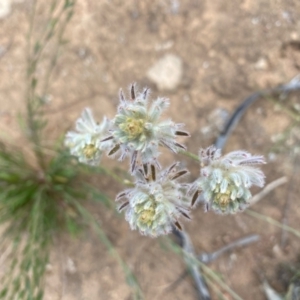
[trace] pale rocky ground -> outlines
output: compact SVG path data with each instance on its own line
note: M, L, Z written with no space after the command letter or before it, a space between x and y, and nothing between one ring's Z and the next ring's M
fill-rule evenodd
M68 26L66 35L68 42L64 47L53 75L47 114L49 118L46 141L50 145L67 130L71 128L85 106L91 107L100 120L104 114L113 118L118 102L118 92L121 87L126 90L131 82L136 82L140 88L146 85L152 89L152 97L162 96L171 98L170 116L177 122L184 122L193 136L187 142L189 150L196 153L200 146L205 147L211 144L222 121L247 95L259 89L271 87L288 81L300 72L300 2L296 0L245 0L217 1L179 0L130 1L78 0L74 16ZM226 255L210 265L243 300L265 300L257 273L264 271L271 284L279 290L283 288L276 272L276 268L280 262L292 262L299 252L299 241L290 235L284 249L280 247L281 230L244 214L232 216L221 216L203 212L200 206L193 214L193 221L184 226L191 235L197 249L209 252L215 250L229 242L251 233L259 233L262 238L259 243ZM88 232L77 240L62 236L54 245L46 277L46 300L57 300L131 299L130 290L125 281L121 269L92 232ZM95 206L93 211L119 252L132 268L139 280L146 299L197 299L192 280L188 277L176 288L164 294L165 289L181 275L184 266L179 257L162 248L159 240L149 239L129 230L128 225L122 217L118 218L114 212ZM18 114L24 107L26 52L26 33L28 29L28 15L32 1L17 1L10 2L10 9L0 17L0 124L2 139L8 143L23 145L24 141L17 120ZM282 111L274 110L274 106L266 101L260 101L252 107L234 133L227 146L227 150L239 148L267 155L272 144L271 139L288 125L290 120ZM278 189L252 208L257 211L280 221L290 185ZM293 169L288 155L280 155L265 167L268 182L286 174L290 179ZM176 57L175 70L162 76L174 76L165 84L156 82L153 66L166 56ZM299 218L300 214L297 193L299 188L295 183L289 213L289 225L299 230ZM49 2L39 0L40 6L37 20L39 30L44 24L44 15ZM101 185L112 198L123 187L105 181ZM191 160L181 157L192 172L191 178L195 179L199 170ZM45 71L42 66L39 70L42 78ZM172 157L167 155L165 162L170 162ZM7 4L1 1L0 10ZM233 299L227 293L224 299ZM103 164L112 165L110 160Z

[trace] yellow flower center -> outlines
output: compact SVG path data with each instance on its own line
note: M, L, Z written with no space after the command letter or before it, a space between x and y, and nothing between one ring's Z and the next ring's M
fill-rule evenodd
M225 211L228 206L232 200L231 200L230 196L231 192L228 188L225 193L221 193L219 187L218 190L217 194L216 192L215 195L214 202L220 207L222 211Z
M98 150L98 148L93 144L90 144L86 145L83 149L83 153L87 159L92 159L95 155Z
M217 201L221 207L225 209L227 207L231 200L230 197L231 196L227 194L223 194L219 193L216 197Z
M126 133L129 137L129 138L134 139L144 132L144 125L145 121L142 119L136 119L129 117L128 117L125 122L119 125L119 128Z
M155 216L155 207L156 207L154 203L152 203L150 207L146 209L144 209L140 211L138 219L140 223L147 225L149 227L151 226L154 220Z

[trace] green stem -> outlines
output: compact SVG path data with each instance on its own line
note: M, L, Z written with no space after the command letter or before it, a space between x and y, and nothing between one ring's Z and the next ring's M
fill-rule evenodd
M282 104L274 98L272 97L268 97L266 96L264 97L275 105L278 105L282 111L284 111L286 113L293 119L297 122L300 122L300 117L299 113L296 113L291 110Z
M184 155L190 158L192 158L192 159L197 161L200 162L199 157L193 153L190 152L185 150L181 150L180 152L179 150L179 153Z
M50 79L55 66L56 66L60 48L63 43L63 35L65 31L67 25L71 18L73 13L73 9L76 2L75 0L74 2L70 9L64 7L61 12L61 15L65 10L67 13L65 19L62 24L60 28L57 30L59 31L57 44L55 49L54 54L51 59L49 69L48 67L47 72L45 76L45 82L44 86L42 90L42 96L44 96L47 94L50 82Z
M204 264L198 261L198 262L202 269L206 274L208 276L215 282L231 295L235 300L243 300L240 296L231 289L220 277L220 276L215 273L212 269L208 267Z
M28 40L27 51L27 57L28 61L30 61L31 49L31 40L33 29L35 17L36 12L37 0L34 0L32 6L33 4L32 12L30 16L30 20L28 36L27 35Z
M300 232L289 226L285 225L280 222L277 221L272 218L258 213L252 210L248 209L244 212L247 214L251 216L269 223L275 226L285 230L293 234L299 238L300 238Z
M134 183L126 179L124 179L119 176L109 169L102 166L100 166L101 171L105 172L104 173L112 178L121 184L124 185L132 187L136 186L134 184Z
M39 164L40 168L44 171L46 167L44 159L43 154L40 149L40 140L38 132L38 128L36 128L35 119L35 112L34 107L35 97L36 79L34 78L34 74L36 70L36 61L31 57L32 39L33 31L35 16L36 12L37 0L34 0L33 4L28 35L27 64L27 87L26 98L27 106L26 104L27 116L27 123L29 134L29 139L33 145L33 149Z
M64 10L63 8L55 19L53 13L51 10L50 14L47 24L51 24L51 20L55 20L56 18L56 23L52 26L51 26L49 30L46 27L44 36L39 40L41 41L38 45L40 45L34 53L33 56L32 60L34 64L37 64L44 50L47 46L51 39L55 34L56 25L57 25L62 15L63 15ZM55 2L57 1L53 1L53 5L55 5ZM36 45L37 46L37 42Z
M42 144L40 135L42 127L41 127L40 123L43 119L40 100L36 92L37 85L36 70L45 49L52 37L58 32L57 44L51 59L50 60L50 64L46 71L44 84L41 96L44 97L48 91L50 81L53 70L56 65L60 47L63 42L63 35L73 12L74 3L70 6L63 2L63 6L57 14L54 11L57 5L57 0L53 0L51 5L50 14L47 24L48 27L44 29L45 35L40 39L33 43L33 34L37 4L37 0L34 0L30 21L28 36L27 70L27 86L26 99L27 103L26 107L27 111L27 124L29 139L33 146L33 150L40 168L45 172L47 166L45 156L42 150L41 144ZM61 23L60 21L65 13L65 19Z

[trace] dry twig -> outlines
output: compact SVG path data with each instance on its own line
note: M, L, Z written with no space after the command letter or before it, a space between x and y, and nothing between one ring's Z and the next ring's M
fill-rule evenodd
M264 187L261 192L260 192L252 197L250 201L251 203L252 204L253 204L259 201L276 188L286 183L287 183L288 180L286 176L279 178L273 181Z

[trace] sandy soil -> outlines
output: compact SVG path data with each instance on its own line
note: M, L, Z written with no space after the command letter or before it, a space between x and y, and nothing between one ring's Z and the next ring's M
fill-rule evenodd
M49 119L46 141L50 144L70 128L84 107L91 107L99 120L104 115L113 118L118 100L118 93L120 86L126 90L131 82L136 82L139 87L148 86L152 89L152 97L161 96L171 98L170 116L177 122L184 122L193 136L186 142L189 150L196 153L200 147L209 146L217 133L216 126L220 119L217 109L230 112L249 94L259 89L271 87L286 82L299 73L300 46L300 2L296 0L248 0L214 1L202 0L104 1L78 0L74 15L67 29L66 37L68 41L60 55L51 82L50 102L45 113ZM209 266L244 300L265 300L258 274L265 274L271 284L281 292L284 288L278 272L279 263L293 263L300 249L299 240L289 234L285 246L281 248L281 230L245 214L221 216L205 212L199 207L193 214L193 221L185 225L198 251L210 252L238 238L254 233L261 235L261 241L246 248L237 250L220 258ZM131 291L126 283L121 269L92 232L88 232L77 240L66 237L59 238L53 249L46 277L46 300L62 300L131 299ZM123 218L96 205L93 210L116 248L132 268L140 283L146 299L197 299L191 278L187 277L175 288L167 289L183 273L184 265L179 257L162 246L163 239L149 239L131 231ZM0 21L0 117L1 135L7 142L18 144L22 139L17 121L18 113L23 110L25 85L24 81L26 61L26 35L31 1L16 1L12 3L12 13ZM225 150L241 148L271 157L272 138L284 130L291 121L289 117L265 99L252 106L233 134ZM273 192L254 206L254 210L281 221L287 197L291 198L288 214L289 225L299 230L300 210L297 197L300 187L290 180L288 184ZM147 78L147 70L166 54L175 54L182 60L183 74L179 84L171 91L158 91L154 83ZM288 149L265 167L268 182L284 175L291 179L294 168ZM112 198L123 188L106 180L100 185ZM36 21L40 29L45 23L44 15L48 1L41 1ZM192 161L184 157L180 157L191 171L191 179L195 179L199 169ZM229 294L223 291L224 299L233 299ZM166 156L165 163L171 162L172 157ZM45 71L42 66L39 71L42 77ZM296 94L292 101L300 103ZM112 162L107 160L103 163L111 166ZM219 299L215 292L214 299Z

